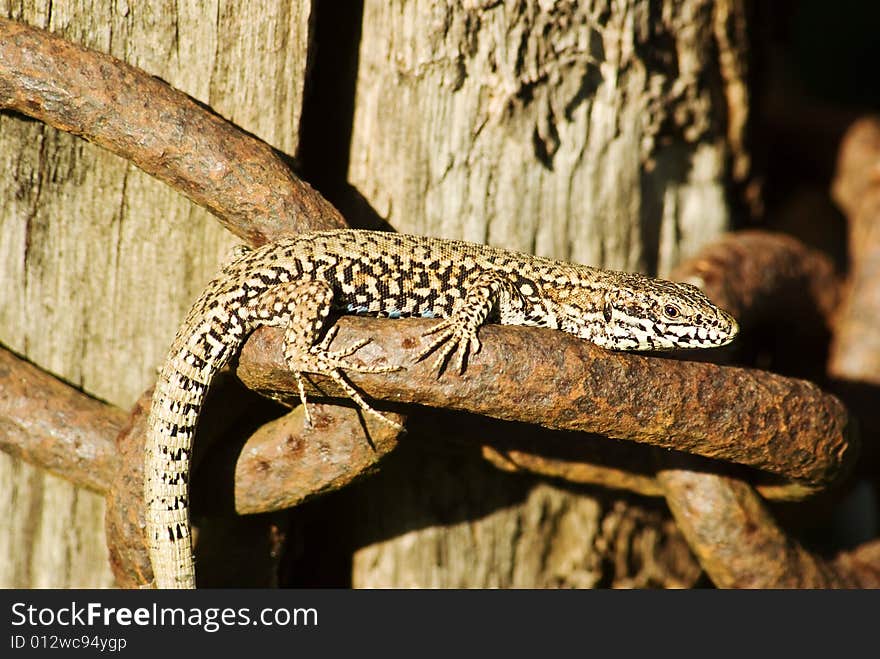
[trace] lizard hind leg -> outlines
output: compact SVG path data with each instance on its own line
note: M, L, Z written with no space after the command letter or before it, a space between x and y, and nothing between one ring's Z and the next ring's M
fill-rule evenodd
M313 373L330 377L364 412L398 429L402 429L399 424L372 408L342 373L342 369L362 373L381 373L395 371L398 367L368 367L352 363L346 360L368 343L371 339L363 339L339 350L330 350L330 345L339 330L335 325L324 331L328 324L332 307L333 291L329 283L319 280L293 282L275 286L260 297L256 316L260 324L284 327L283 356L295 378L307 425L313 426L306 394L303 373Z

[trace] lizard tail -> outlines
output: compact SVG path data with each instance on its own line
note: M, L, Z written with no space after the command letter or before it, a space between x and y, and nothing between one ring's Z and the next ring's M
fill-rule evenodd
M246 293L235 278L229 285L229 274L225 269L206 289L190 310L175 338L157 381L150 409L144 459L144 491L146 506L146 532L155 586L161 588L191 589L195 587L195 573L192 549L189 504L189 483L191 456L196 427L210 384L219 370L224 367L253 327L246 326L240 304Z
M192 342L179 336L162 370L155 387L149 416L144 468L147 538L156 588L190 589L195 587L195 573L192 549L188 491L192 448L196 425L211 381L216 373L226 362L234 346L227 345L209 357Z
M188 485L192 444L198 416L208 385L200 383L166 365L161 374L154 391L149 418L144 471L144 486L146 505L147 538L156 588L195 588L195 581L188 499ZM180 391L189 391L189 400L181 401Z

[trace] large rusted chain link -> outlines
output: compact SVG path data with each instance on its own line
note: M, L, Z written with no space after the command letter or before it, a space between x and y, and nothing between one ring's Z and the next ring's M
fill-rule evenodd
M844 552L829 560L805 548L781 528L753 488L743 481L714 474L695 471L690 463L680 469L667 469L657 474L666 491L666 498L678 526L714 584L721 588L880 588L880 541L869 542L851 552Z
M0 449L107 497L110 557L121 584L134 585L146 582L149 566L143 539L142 473L145 426L150 397L148 391L136 404L132 414L86 395L7 350L0 348ZM315 429L304 429L300 409L253 431L239 421L252 415L255 399L227 376L212 389L200 431L196 463L205 462L206 482L231 482L230 464L235 470L235 492L220 498L216 487L206 488L210 495L194 494L197 510L233 513L233 496L241 499L238 505L245 513L278 510L322 492L340 488L374 466L379 458L396 446L397 433L388 426L367 421L371 440L366 441L357 409L335 405L314 405ZM246 448L229 439L242 433L250 437ZM210 446L218 449L205 458Z
M212 212L228 230L255 245L311 229L344 228L345 221L333 206L292 173L289 167L270 146L216 115L185 94L141 70L111 56L93 51L34 27L0 17L0 108L15 110L62 130L82 137L126 159Z
M438 375L429 363L413 363L432 321L402 319L389 324L381 319L341 318L333 349L349 344L359 336L370 336L373 340L355 356L368 366L383 364L401 369L388 374L348 374L353 384L374 399L465 411L504 420L528 422L552 429L593 433L741 464L793 481L800 488L821 488L837 479L855 455L846 433L846 413L840 401L808 382L756 370L611 352L578 338L551 330L490 325L481 328L484 349L469 360L466 372ZM272 327L257 330L241 351L237 375L252 390L292 400L297 396L296 382L284 364L279 333ZM336 393L325 378L313 377L318 388L331 395Z
M0 450L37 465L82 487L105 495L118 465L113 439L124 427L128 415L124 411L91 398L0 346Z

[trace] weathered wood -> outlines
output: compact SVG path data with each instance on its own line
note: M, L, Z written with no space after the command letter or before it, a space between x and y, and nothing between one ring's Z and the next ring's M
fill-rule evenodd
M377 212L399 231L463 238L595 265L663 273L727 227L730 215L725 193L749 168L742 137L748 115L743 8L739 0L663 2L492 2L450 3L443 0L366 0L351 153L350 179ZM554 505L547 505L547 489L518 491L523 481L482 470L479 485L470 482L473 468L462 455L446 459L427 476L418 457L405 470L384 471L357 495L362 503L384 491L382 516L388 526L408 530L397 537L379 538L363 524L357 539L364 547L355 554L353 584L359 586L509 586L582 585L616 581L596 554L610 556L615 550L596 543L610 510L591 497L551 488ZM664 534L653 520L654 540L639 547L640 561L656 562ZM637 535L635 526L614 541L624 546ZM452 518L433 514L437 507L457 509ZM553 561L539 560L550 548L555 552ZM486 500L504 502L489 513Z
M0 114L0 278L6 297L0 308L0 342L96 396L128 408L152 380L186 308L228 253L234 239L207 213L130 164L79 139L17 116ZM6 16L52 30L76 42L109 53L158 76L286 153L295 153L306 58L310 3L291 2L227 3L221 11L210 1L178 3L162 0L131 4L121 13L116 3L96 0L86 6L52 3L51 16L43 2L28 1L0 10ZM105 547L102 501L97 496L73 487L5 455L0 455L0 512L11 522L0 527L0 586L106 586L112 584Z

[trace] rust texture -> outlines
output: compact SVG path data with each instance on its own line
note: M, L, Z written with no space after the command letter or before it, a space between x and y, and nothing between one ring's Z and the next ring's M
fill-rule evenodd
M734 479L684 469L659 472L658 478L667 490L667 501L679 526L704 568L718 587L755 588L880 588L880 562L870 563L880 557L880 552L867 546L852 554L842 554L835 560L827 561L810 552L780 529L760 498L748 484Z
M489 325L482 328L483 351L469 361L465 374L448 373L439 377L428 362L411 363L433 321L401 320L390 323L378 319L342 317L333 348L346 345L366 335L373 340L356 355L368 365L397 365L401 370L383 375L349 373L352 382L374 399L455 409L507 420L535 423L548 428L595 433L746 465L787 478L809 487L823 487L835 479L853 458L853 447L846 434L846 413L840 401L808 382L750 369L609 352L571 336L550 330ZM297 388L282 359L280 333L272 327L257 330L242 350L237 374L254 391L295 397ZM313 379L327 393L333 393L326 379Z
M58 129L76 134L126 159L211 211L228 230L255 245L310 229L342 228L346 224L337 210L307 184L295 176L269 145L246 133L162 81L111 56L90 50L31 26L0 18L0 108L10 109L36 118Z
M0 449L46 469L79 485L100 493L105 493L117 465L113 439L126 422L127 413L94 399L0 347Z
M314 428L305 428L302 408L298 407L291 413L260 428L248 439L235 464L235 510L240 514L281 510L298 504L316 494L341 488L363 474L372 470L379 460L397 445L398 431L370 416L363 420L356 407L317 404L311 407ZM394 420L401 422L404 417L391 414ZM220 459L219 465L227 464L228 460ZM367 429L367 438L364 437L364 425Z
M135 588L151 583L152 573L145 537L144 505L140 502L143 498L143 455L146 426L151 390L140 397L131 412L128 423L120 432L114 440L118 450L118 469L108 487L106 499L105 526L110 564L118 587Z

